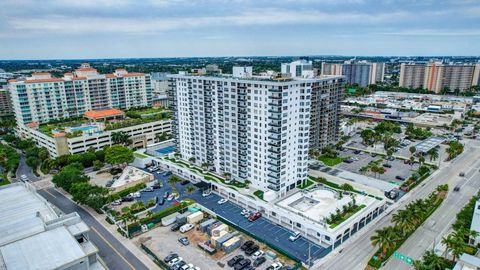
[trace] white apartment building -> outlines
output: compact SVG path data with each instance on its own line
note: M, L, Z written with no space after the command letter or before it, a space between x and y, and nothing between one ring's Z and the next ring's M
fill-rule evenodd
M9 86L15 115L18 125L25 125L33 122L42 123L60 119L81 116L85 111L112 108L126 109L151 105L152 93L150 75L141 73L129 73L124 69L117 69L114 74L100 74L87 64L83 65L72 73L65 73L63 78L54 78L47 72L33 73L31 77L21 80L9 80Z
M191 75L183 72L176 75L170 75L171 81L170 95L174 112L174 134L177 148L183 159L191 161L199 165L206 163L218 174L230 174L231 179L239 181L251 181L254 187L265 191L272 190L281 195L301 184L306 180L308 169L308 154L310 139L312 92L320 89L322 85L342 82L342 77L333 77L321 79L276 78L252 76L250 67L235 67L233 75Z
M288 74L290 77L295 78L313 78L314 76L314 71L312 63L312 61L308 61L303 59L295 61L294 61L290 63L282 63L281 66L281 73L284 74Z

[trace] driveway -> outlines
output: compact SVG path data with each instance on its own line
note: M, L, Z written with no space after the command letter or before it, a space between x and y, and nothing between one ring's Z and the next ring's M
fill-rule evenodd
M26 164L26 160L24 154L17 150L17 152L19 152L21 158L20 159L19 165L16 172L16 179L19 180L21 175L26 175L29 180L33 182L38 181L40 178L36 176L35 175L33 172L31 167L30 167Z

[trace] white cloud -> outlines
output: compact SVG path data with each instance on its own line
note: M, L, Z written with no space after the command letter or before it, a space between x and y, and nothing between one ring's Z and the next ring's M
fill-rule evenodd
M447 30L439 29L441 30L435 29L413 29L411 30L404 30L400 31L384 32L377 33L375 34L382 35L390 35L411 36L480 36L480 30Z

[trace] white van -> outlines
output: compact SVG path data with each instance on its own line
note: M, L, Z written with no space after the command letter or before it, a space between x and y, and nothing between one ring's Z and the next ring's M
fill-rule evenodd
M192 229L193 229L194 225L192 224L187 223L187 224L184 225L179 228L180 232L184 233Z

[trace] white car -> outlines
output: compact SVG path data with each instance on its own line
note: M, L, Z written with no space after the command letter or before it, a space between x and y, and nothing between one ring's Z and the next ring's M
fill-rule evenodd
M205 190L204 192L203 190L202 196L205 197L209 197L207 196L211 195L211 190Z
M222 198L224 199L219 200L217 203L220 205L225 203L228 202L228 199Z
M188 264L183 265L180 269L179 267L179 270L187 270L191 269Z
M270 267L270 269L274 270L278 270L282 268L283 266L283 264L279 262L275 262L277 263L273 263Z
M256 252L251 255L253 256L251 256L253 260L257 260L255 259L262 257L265 253L261 250L260 250L256 251Z
M289 240L293 242L297 240L301 235L299 232L294 232L294 234L289 237Z
M248 215L250 214L249 210L245 209L244 208L241 212L242 217L243 216Z
M20 181L27 182L29 180L27 176L25 175L21 175L20 179L22 180Z
M169 262L168 261L168 265L171 267L177 264L182 261L183 261L183 258L182 257L178 257L173 259Z
M170 194L167 198L168 201L170 201L174 199L175 195L174 194Z
M132 192L134 193L130 193L130 196L134 198L140 198L141 197L141 193L139 192Z
M195 225L191 224L188 223L180 227L180 229L179 229L181 233L184 233L194 228L194 226Z
M122 203L123 202L119 199L120 200L116 200L111 203L111 205L115 206L116 205L121 205Z

